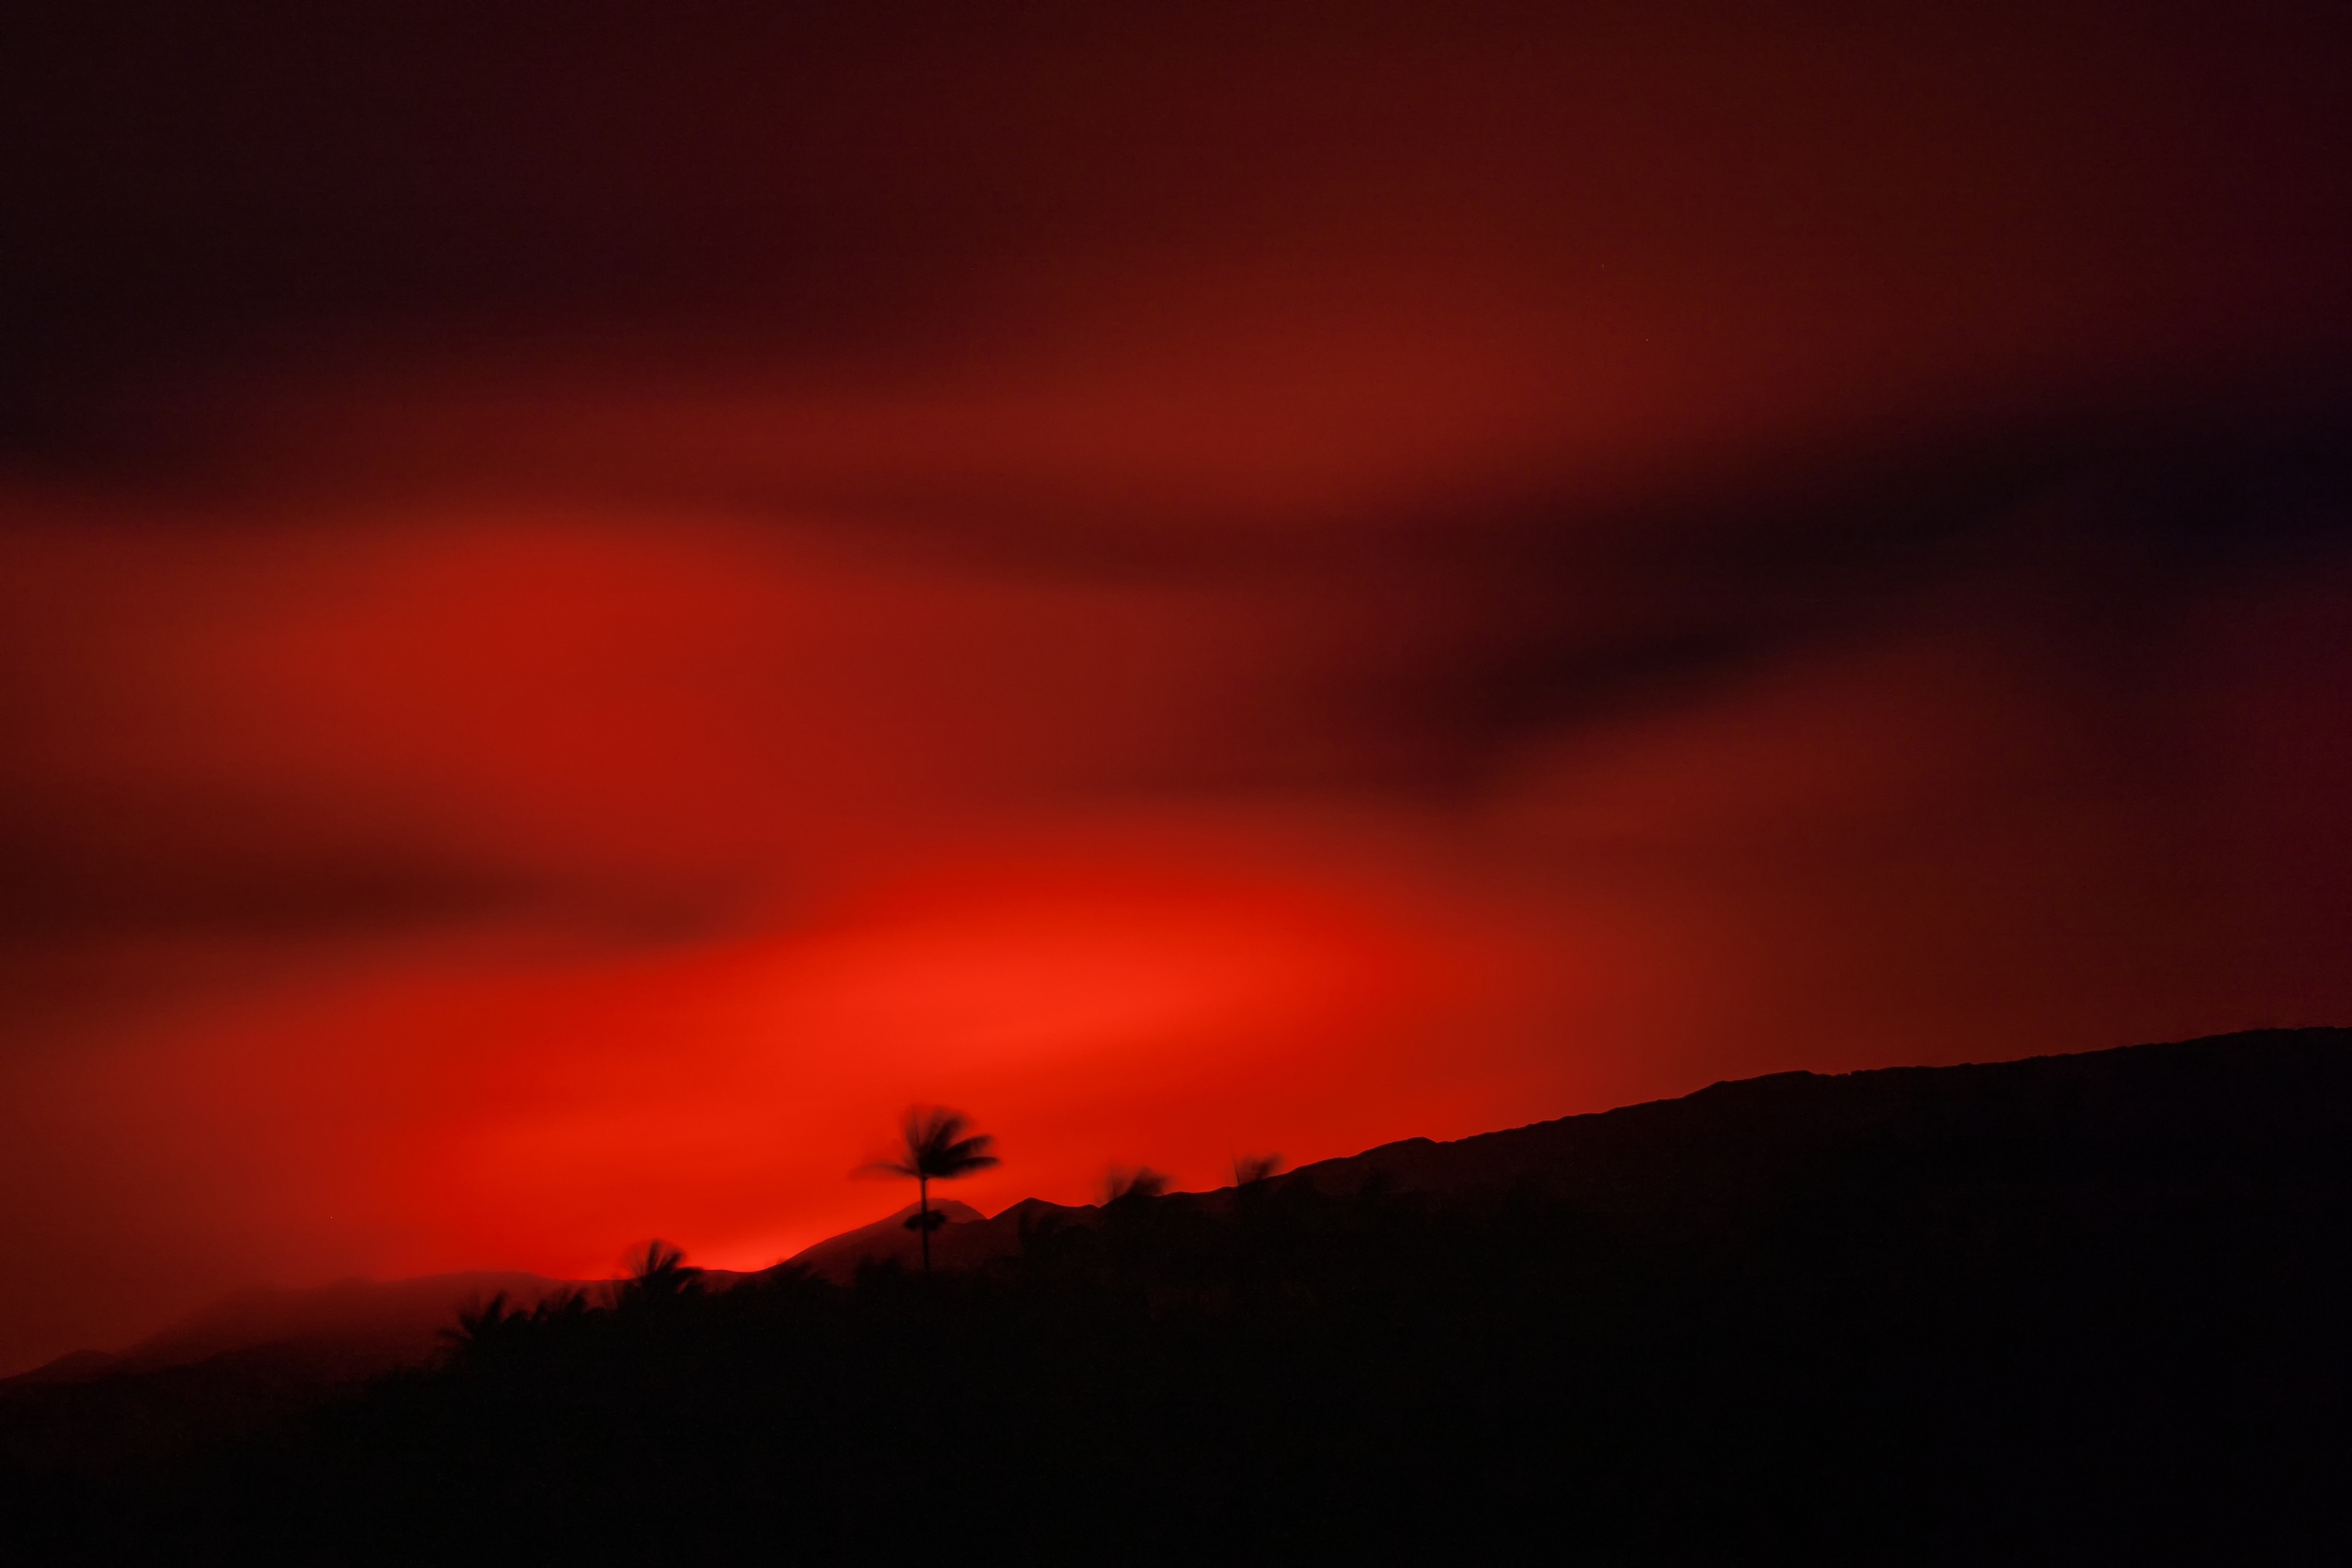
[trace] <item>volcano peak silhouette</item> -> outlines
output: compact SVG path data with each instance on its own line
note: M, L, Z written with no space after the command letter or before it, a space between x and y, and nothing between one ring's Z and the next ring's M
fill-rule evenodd
M777 1265L779 1270L800 1269L835 1283L850 1283L861 1267L897 1262L911 1269L919 1265L920 1240L906 1225L920 1206L912 1202L882 1219L816 1243ZM946 1224L931 1236L934 1255L942 1267L966 1267L998 1254L999 1247L969 1245L958 1233L973 1226L988 1226L987 1216L966 1203L946 1198L931 1200L930 1209L945 1217Z

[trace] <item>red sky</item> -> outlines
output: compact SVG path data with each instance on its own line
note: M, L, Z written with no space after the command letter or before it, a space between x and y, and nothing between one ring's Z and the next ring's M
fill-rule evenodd
M594 1275L648 1234L722 1266L757 1266L901 1200L849 1178L911 1100L947 1101L999 1134L1007 1163L958 1196L1084 1198L1114 1162L1216 1185L1236 1152L1315 1159L1416 1133L1450 1137L1775 1070L1985 1059L2352 1015L2352 35L2332 8L1982 7L1895 24L1871 7L1756 17L1725 8L1187 7L1180 30L1063 7L574 8L504 22L415 5L226 24L93 10L0 40L19 124L0 161L0 1247L47 1263L0 1279L0 1370L135 1336L230 1285L492 1266Z

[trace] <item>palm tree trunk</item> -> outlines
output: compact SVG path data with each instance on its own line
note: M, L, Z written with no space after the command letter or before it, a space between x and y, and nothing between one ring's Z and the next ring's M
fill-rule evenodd
M923 1268L927 1287L931 1276L930 1212L928 1206L928 1178L918 1178L919 1209L919 1229Z

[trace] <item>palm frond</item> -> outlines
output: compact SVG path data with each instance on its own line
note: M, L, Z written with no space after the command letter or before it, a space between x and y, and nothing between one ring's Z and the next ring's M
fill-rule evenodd
M481 1354L513 1338L513 1326L528 1320L522 1311L508 1309L508 1294L503 1290L477 1307L461 1307L457 1314L457 1327L439 1329L437 1338L453 1351L461 1354Z
M891 1176L922 1180L953 1180L1000 1164L992 1150L994 1137L985 1133L965 1135L970 1119L951 1108L912 1106L901 1118L900 1149L859 1166L851 1174Z
M655 1238L632 1249L625 1260L626 1275L614 1292L613 1300L623 1307L638 1308L673 1302L701 1293L701 1269L686 1265L682 1249Z
M1282 1156L1277 1153L1268 1152L1235 1156L1232 1164L1236 1187L1246 1187L1266 1180L1279 1171L1284 1164Z
M1131 1170L1114 1166L1105 1179L1105 1204L1113 1204L1131 1199L1138 1200L1159 1196L1167 1191L1172 1178L1147 1166L1137 1166Z
M657 1238L647 1241L632 1250L626 1260L629 1277L641 1282L675 1276L688 1272L684 1267L685 1255L682 1249Z

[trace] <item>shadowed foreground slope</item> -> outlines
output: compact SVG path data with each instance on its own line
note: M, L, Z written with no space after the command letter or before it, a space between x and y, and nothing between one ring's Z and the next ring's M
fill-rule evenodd
M1490 1548L1606 1560L2325 1560L2352 1543L2334 1505L2352 1402L2352 1034L2300 1030L1976 1068L1756 1080L1666 1102L1439 1146L1409 1141L1240 1189L1015 1215L1017 1250L925 1287L899 1268L870 1268L846 1288L788 1269L718 1291L664 1291L480 1322L442 1368L393 1375L262 1440L136 1465L78 1469L15 1450L8 1527L23 1555L170 1548L175 1561L278 1555L391 1562L579 1552L607 1560L895 1561L961 1548L1013 1560L1445 1558Z

